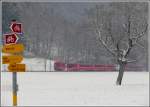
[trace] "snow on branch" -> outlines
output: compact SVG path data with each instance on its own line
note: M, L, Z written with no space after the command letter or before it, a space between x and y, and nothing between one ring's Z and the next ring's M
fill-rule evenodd
M137 41L136 43L137 45L142 48L145 49L145 47L139 43Z
M127 63L132 63L138 61L136 60L127 60Z
M115 56L117 55L113 52L114 51L110 49L104 41L101 36L101 32L97 29L98 39L103 46L114 56Z
M134 45L133 43L134 47L136 45L140 47L145 49L146 48L139 43L138 42L139 39L144 36L144 35L147 31L148 28L148 24L146 24L145 30L141 33L136 35L139 35L137 37L133 37L131 38L133 42L134 39Z
M108 45L106 44L108 41L108 36L106 37L106 41L103 40L101 34L101 33L100 29L101 31L100 27L101 28L98 20L99 18L99 9L97 5L96 8L96 17L95 21L96 31L97 36L98 34L98 39L100 42L106 49L108 51L114 56L116 56L116 53L112 51L115 49L110 49ZM114 43L113 38L110 36L112 40L111 42ZM103 25L102 23L101 25Z
M145 30L141 33L137 34L136 33L137 37L133 37L130 39L136 39L137 40L142 37L143 37L143 35L147 32L148 26L148 24L146 24Z

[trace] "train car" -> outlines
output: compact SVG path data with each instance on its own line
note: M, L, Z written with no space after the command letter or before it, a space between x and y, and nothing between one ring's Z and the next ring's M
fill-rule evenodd
M55 71L115 71L116 70L116 66L114 65L102 65L104 64L96 65L92 65L78 64L66 64L62 62L58 61L57 60L54 64L54 67Z
M66 64L62 62L55 61L54 63L54 67L55 71L65 71L66 69Z
M62 62L57 61L57 62L54 63L54 67L55 71L118 71L119 69L119 65L115 64L105 64L93 65L79 64L66 64ZM142 71L143 66L132 65L128 65L128 63L125 67L125 71Z

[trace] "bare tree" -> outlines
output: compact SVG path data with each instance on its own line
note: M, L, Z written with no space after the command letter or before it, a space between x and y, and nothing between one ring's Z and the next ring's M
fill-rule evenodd
M127 64L127 63L131 63L136 61L136 59L133 59L129 58L130 55L132 51L131 51L134 47L139 46L143 48L145 48L139 42L146 34L148 25L146 16L142 17L140 17L144 14L141 15L139 11L136 11L136 8L133 7L138 6L135 4L130 5L128 3L124 5L117 4L117 8L121 9L119 10L116 10L116 5L110 5L112 6L111 10L107 8L105 8L105 5L98 5L93 9L94 11L94 15L90 15L92 16L91 22L98 39L100 45L104 45L103 46L116 60L119 66L119 72L118 77L116 83L117 85L121 85L122 80L124 71ZM140 5L140 4L138 5L139 7ZM123 18L121 17L124 16Z

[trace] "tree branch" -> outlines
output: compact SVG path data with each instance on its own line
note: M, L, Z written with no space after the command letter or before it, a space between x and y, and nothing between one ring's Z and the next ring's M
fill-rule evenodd
M127 60L127 64L128 63L136 62L138 60Z
M109 26L108 31L112 41L112 43L115 47L115 41L112 35L112 28L111 30L112 25L110 21L109 22Z
M127 57L129 53L133 46L133 45L132 41L129 37L127 45L128 47L125 53L125 57Z
M144 49L146 48L139 43L138 44L138 40L142 37L143 37L143 36L147 31L148 28L148 24L146 24L145 30L141 33L140 34L139 33L137 37L133 37L131 38L133 42L133 39L135 41L134 44L131 45L135 46L136 45Z
M141 44L137 42L136 41L137 46L141 47L141 48L145 49L145 47Z
M113 52L114 51L110 49L104 41L101 36L101 32L99 30L97 31L98 33L99 38L98 39L107 50L108 51L114 56L115 56L117 55Z
M145 29L142 33L138 34L134 34L134 35L138 35L137 37L133 37L130 39L136 39L137 40L142 37L143 37L143 35L147 32L148 26L148 25L147 23Z
M108 47L106 43L108 41L107 35L106 38L106 42L103 40L101 34L100 27L98 19L99 19L99 9L97 5L96 8L97 9L96 12L96 18L95 22L96 28L96 32L98 36L98 39L102 45L106 48L106 50L112 54L113 56L117 56L116 55L113 51L114 50L112 50ZM112 38L112 40L113 40L113 39Z

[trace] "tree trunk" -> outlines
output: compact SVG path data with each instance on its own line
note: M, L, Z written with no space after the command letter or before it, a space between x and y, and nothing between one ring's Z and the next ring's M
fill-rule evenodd
M122 61L118 61L119 63L119 72L118 77L116 83L117 85L121 85L122 80L123 76L126 63L127 62Z

